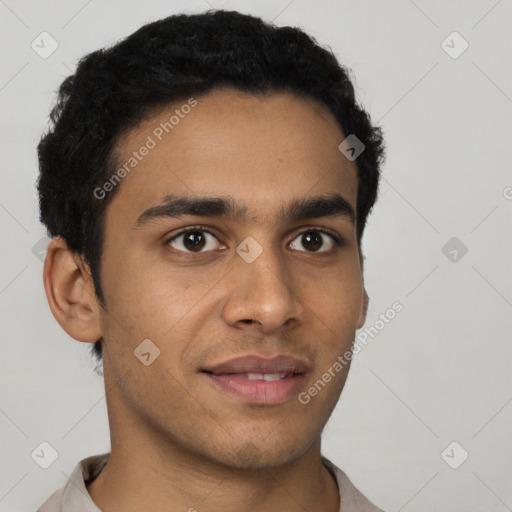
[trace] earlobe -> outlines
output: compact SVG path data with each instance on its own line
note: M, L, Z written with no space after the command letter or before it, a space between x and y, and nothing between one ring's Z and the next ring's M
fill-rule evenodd
M70 336L79 341L86 342L94 342L102 337L99 319L100 308L96 297L90 272L79 256L70 251L64 239L55 236L51 241L47 249L43 274L44 288L51 311L60 325Z
M361 329L365 323L368 309L369 301L369 297L365 289L364 288L364 293L361 311L359 321L357 327L357 329Z

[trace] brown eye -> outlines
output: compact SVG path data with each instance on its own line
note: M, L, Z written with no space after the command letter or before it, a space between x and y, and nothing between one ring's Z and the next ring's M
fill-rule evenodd
M167 243L177 250L185 252L206 252L210 250L214 250L218 245L218 241L214 235L207 231L200 229L189 229L191 230L183 231L168 241Z
M204 247L205 243L205 238L202 233L197 231L192 231L194 232L189 232L184 235L183 243L185 247L189 250L194 251L198 250L199 251Z
M322 247L323 243L322 237L318 233L313 231L309 231L302 235L302 242L303 246L308 248L308 250L317 251Z
M318 229L311 229L300 234L292 243L290 247L303 252L328 252L334 245L338 245L336 240L333 235ZM300 245L306 249L306 251L299 249L295 244L296 244L295 240L300 239ZM328 246L325 249L324 246Z

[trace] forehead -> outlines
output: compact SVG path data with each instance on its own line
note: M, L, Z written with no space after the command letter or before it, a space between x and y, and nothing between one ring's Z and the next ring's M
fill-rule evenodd
M254 95L232 90L222 90L182 101L161 109L120 138L115 149L116 169L127 169L108 209L129 208L127 215L134 217L149 206L159 204L164 197L170 194L235 197L245 204L254 221L261 221L265 215L271 216L292 198L336 192L342 195L354 208L357 196L357 169L354 162L347 160L337 148L345 137L338 123L326 107L317 101L286 93L267 95Z

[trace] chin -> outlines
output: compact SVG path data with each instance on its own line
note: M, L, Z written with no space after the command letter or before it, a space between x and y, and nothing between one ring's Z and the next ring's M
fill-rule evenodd
M277 435L273 441L271 432L267 437L259 440L253 439L252 441L248 436L238 442L232 441L227 448L217 453L210 455L213 462L232 468L250 470L257 470L275 468L290 464L297 460L307 451L311 443L304 443L304 437L295 440L288 437L286 440L280 439Z

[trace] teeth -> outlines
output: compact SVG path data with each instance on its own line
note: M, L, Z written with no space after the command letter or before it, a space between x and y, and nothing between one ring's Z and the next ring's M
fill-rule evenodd
M255 373L248 373L247 376L248 380L257 380L272 381L276 381L284 378L288 375L287 374L286 372L282 372L278 373L269 374Z

